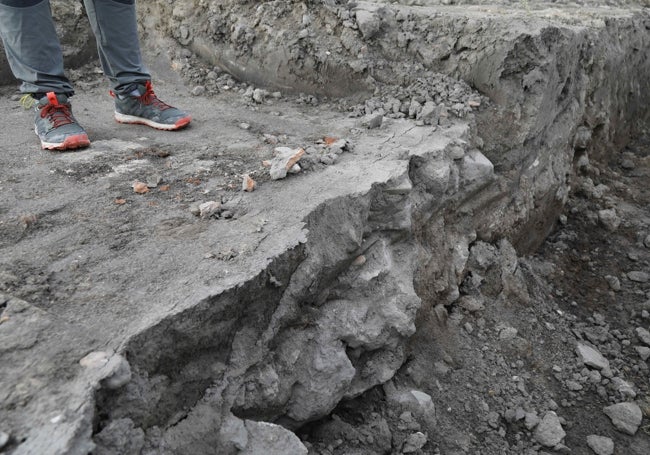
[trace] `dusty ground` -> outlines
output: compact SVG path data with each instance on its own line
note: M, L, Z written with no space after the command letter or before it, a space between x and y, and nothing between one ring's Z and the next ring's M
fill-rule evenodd
M495 113L508 84L493 90L494 100L452 76L431 72L427 62L414 64L418 79L382 82L372 94L364 81L355 97L339 98L266 89L237 80L200 53L203 25L183 31L186 2L178 2L169 24L179 41L162 53L158 36L147 51L157 91L165 101L187 109L195 116L191 128L172 134L113 123L111 100L95 61L70 72L78 89L73 109L94 143L90 149L67 154L39 151L29 112L20 109L14 85L3 86L0 107L6 113L0 158L0 358L3 374L0 396L0 452L96 454L247 453L374 454L645 454L650 453L650 399L648 373L650 314L650 133L641 126L624 147L577 143L574 126L554 128L570 119L573 106L562 97L584 78L572 72L563 87L550 89L558 121L545 124L544 141L499 154L522 127L534 131L538 106L525 97L500 104L520 111L511 117ZM540 227L518 221L502 228L516 244L532 245L551 227L549 238L532 255L519 255L505 236L472 224L484 206L502 209L497 202L511 178L509 165L544 147L570 153L565 206L531 197L530 218L554 215ZM379 75L400 73L349 35L355 5L324 1L324 9L307 18L306 7L265 1L267 8L242 5L260 16L254 26L262 28L275 15L285 29L299 16L317 57L345 60L353 53ZM523 16L515 29L555 20L570 27L594 20L576 35L599 29L602 10L623 18L625 2L589 2L590 10L576 20L579 5L533 5L534 20L528 4L475 7L468 16ZM225 2L221 11L202 1L195 13L228 24L228 39L253 55L265 50L237 20L236 5ZM426 204L417 163L430 171L456 164L469 193L444 191ZM273 182L264 164L278 146L306 149L301 172ZM607 125L589 123L602 112L590 106L582 121L593 129L593 142L622 142L615 134L629 131L616 113ZM574 54L570 39L561 57L535 54L536 46L515 48L513 61L550 61L560 72ZM348 308L395 300L406 307L387 306L384 321L364 326ZM465 160L479 148L494 162L497 175L467 180ZM630 419L631 435L617 429L603 408L619 403L633 403L641 414ZM301 438L293 440L280 430L261 436L248 427L248 443L231 427L260 420L282 424ZM450 289L439 285L455 255L422 250L448 247L467 252ZM471 43L437 62L452 73L462 70L467 49L480 54L483 44ZM579 343L600 351L610 366L585 365L575 351ZM512 192L525 201L536 189L525 182L544 178L521 171ZM339 20L350 47L325 55ZM432 123L420 115L427 100L450 106ZM107 352L110 372L81 361L90 352ZM322 337L339 327L348 331L342 347ZM197 205L211 200L222 205L211 214L197 216ZM647 101L636 96L626 106L647 117ZM338 351L361 374L346 380ZM446 225L420 221L427 208L445 218ZM245 173L258 182L255 192L241 191ZM477 121L486 139L482 148L473 136ZM278 367L289 357L300 359L286 369L304 369L301 373ZM147 183L147 193L134 193L133 182ZM646 62L647 49L635 49L636 61ZM433 8L447 2L405 2ZM342 149L327 146L333 139L344 139ZM425 26L406 14L408 27ZM320 71L305 87L323 82ZM437 244L439 230L452 233ZM438 212L436 197L448 204ZM344 91L357 87L346 79ZM580 46L580 59L590 53Z

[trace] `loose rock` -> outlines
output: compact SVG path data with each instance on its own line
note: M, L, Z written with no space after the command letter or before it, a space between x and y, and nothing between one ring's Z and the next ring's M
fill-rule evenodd
M645 346L635 346L635 349L639 356L642 360L647 361L650 356L650 348Z
M285 178L287 174L302 157L305 153L304 149L301 148L297 149L293 149L286 147L279 147L275 149L276 155L271 161L270 177L274 180Z
M614 209L606 209L598 211L598 218L600 222L608 231L613 232L620 226L621 220Z
M579 358L585 365L601 370L605 369L609 369L609 361L596 349L582 343L578 343L576 348L576 352Z
M607 437L595 435L588 435L587 438L587 444L593 451L597 455L612 455L614 451L614 444L613 440Z
M427 443L428 439L426 435L420 432L416 432L408 436L406 440L402 449L402 453L412 453L417 451L423 447Z
M551 411L548 411L542 420L537 426L534 433L534 437L537 442L547 447L555 447L562 441L566 434L561 425L560 420L555 412Z
M644 328L640 327L637 327L635 331L637 335L637 336L641 342L648 346L650 346L650 332Z
M650 276L648 273L640 271L632 271L627 274L628 279L632 281L642 283L646 283L650 280Z
M603 411L610 419L615 428L627 434L634 435L637 431L642 421L642 411L636 403L630 402L623 403L620 403L610 406L604 408Z

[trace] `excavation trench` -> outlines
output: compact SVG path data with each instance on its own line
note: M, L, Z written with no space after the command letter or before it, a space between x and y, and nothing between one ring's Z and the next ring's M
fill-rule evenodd
M335 407L387 384L416 352L423 352L444 308L474 299L471 268L477 274L477 250L503 257L494 294L525 300L517 285L522 276L515 257L535 251L551 231L567 199L576 161L582 156L601 157L626 143L648 120L650 18L645 10L511 10L504 8L410 6L384 3L298 2L183 2L140 2L143 34L150 49L172 49L172 65L193 83L209 88L216 69L269 89L326 96L362 124L384 117L379 129L356 128L353 156L344 171L324 173L340 191L322 199L315 182L315 195L298 197L296 203L318 201L294 225L295 239L269 255L243 279L181 304L126 337L116 350L115 367L91 384L94 407L69 440L92 440L96 453L224 454L229 453L308 453L293 432L328 415ZM304 192L311 184L291 184L277 193ZM191 50L204 66L190 63L180 47Z
M393 115L396 125L409 115L383 109L393 96L403 103L418 98L445 106L444 95L435 83L418 85L419 92L407 91L437 71L468 82L490 100L466 121L464 111L437 116L432 124L453 138L439 144L430 136L411 143L408 130L402 130L393 143L401 149L397 175L364 191L324 202L305 219L306 241L276 258L253 279L197 303L131 338L122 351L131 366L133 378L123 389L98 391L95 427L96 441L111 440L109 432L128 429L166 453L232 453L245 449L241 434L255 435L254 421L271 422L292 430L328 414L335 406L389 381L403 365L409 352L408 341L416 331L436 330L428 322L435 306L452 304L461 297L470 249L478 242L510 241L521 255L535 250L550 231L567 197L574 159L581 154L599 155L623 144L647 118L649 18L640 12L572 22L551 21L544 11L525 17L504 12L486 16L483 10L437 10L360 3L353 8L324 4L308 11L300 4L223 5L189 12L184 3L146 5L147 19L207 60L241 78L264 86L332 96L365 95L367 105ZM306 25L300 39L290 39L281 26L298 23ZM435 31L418 41L418 32ZM286 442L297 451L300 443Z

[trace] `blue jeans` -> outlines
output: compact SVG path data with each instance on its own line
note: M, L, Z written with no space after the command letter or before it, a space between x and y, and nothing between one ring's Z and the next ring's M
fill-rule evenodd
M64 72L62 51L52 18L49 0L0 0L0 33L12 72L21 83L21 91L25 93L42 93L53 92L71 95L75 92ZM135 7L135 0L83 0L97 44L100 61L104 72L111 84L113 91L119 94L128 94L135 88L135 84L150 80L150 75L142 60L138 36Z

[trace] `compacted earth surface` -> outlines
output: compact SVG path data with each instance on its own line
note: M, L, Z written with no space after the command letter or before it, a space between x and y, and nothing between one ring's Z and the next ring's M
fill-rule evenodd
M39 150L30 112L21 108L15 82L1 87L0 222L0 454L267 454L360 455L383 454L649 454L650 444L650 127L644 78L634 68L647 68L650 18L643 2L469 2L467 11L450 1L332 2L140 2L143 45L159 97L193 113L191 127L170 133L114 123L111 98L92 50L80 3L53 2L54 10L76 26L63 36L76 89L72 108L93 142L89 149L62 153ZM228 44L213 51L209 37Z

